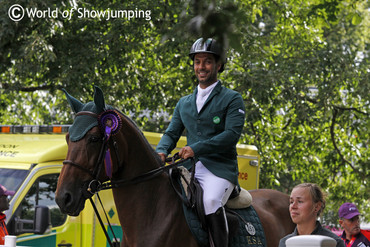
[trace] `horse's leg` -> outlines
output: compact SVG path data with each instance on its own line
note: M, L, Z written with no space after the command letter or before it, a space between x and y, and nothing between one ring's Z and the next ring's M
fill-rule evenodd
M252 194L253 200L253 205L260 219L263 226L266 238L266 243L268 247L274 247L278 246L280 239L293 231L295 226L290 217L289 210L289 196L283 193L273 190L259 189L261 190L254 190L249 192Z

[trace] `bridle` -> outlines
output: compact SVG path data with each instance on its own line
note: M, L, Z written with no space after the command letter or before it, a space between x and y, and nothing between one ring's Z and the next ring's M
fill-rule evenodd
M100 150L98 158L93 171L90 170L75 162L71 160L64 160L62 165L70 165L75 167L87 173L91 176L92 180L87 182L83 186L83 193L86 199L91 197L100 191L139 183L150 180L158 176L164 172L168 172L168 171L186 161L187 160L182 160L174 162L180 158L177 154L172 157L165 160L170 163L172 164L164 166L164 165L145 173L138 176L126 179L116 180L112 180L112 174L108 175L111 180L104 182L99 181L98 177L105 162L111 162L111 158L107 156L107 152L110 157L110 152L108 148L110 142L112 142L115 152L116 158L119 165L121 163L119 158L117 142L115 141L113 135L111 139L111 134L107 136L106 131L102 140L103 144ZM107 118L112 122L119 121L115 130L114 128L114 134L118 132L122 125L121 121L122 121L117 111L113 110L107 110L99 115L93 112L87 111L82 111L77 113L76 116L87 115L96 118L99 123L100 121L101 131L105 124L101 124L101 119L105 119L101 116L108 115L112 118L116 117L119 120ZM104 126L106 127L111 128L111 126ZM111 114L115 116L109 115Z

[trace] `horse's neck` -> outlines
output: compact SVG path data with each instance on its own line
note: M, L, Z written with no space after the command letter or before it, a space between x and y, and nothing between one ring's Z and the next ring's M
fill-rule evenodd
M136 176L141 175L145 172L152 170L159 167L160 163L158 155L154 151L142 133L132 121L126 117L124 119L124 127L122 133L124 137L120 144L123 148L122 152L123 156L122 158L124 162L123 166L124 172L123 172L125 177Z
M145 181L139 182L135 184L124 186L113 189L114 197L120 220L129 242L131 238L135 239L140 234L146 236L154 233L153 229L161 228L166 235L174 226L174 222L178 222L179 217L184 221L183 217L181 218L182 212L182 206L180 201L173 189L166 173L161 173L160 175ZM122 136L119 141L123 148L122 153L123 164L122 171L122 175L124 179L136 177L161 166L159 158L143 135L133 123L129 121L124 121L123 126ZM180 224L182 229L186 226L186 222L182 225ZM152 236L151 241L157 236ZM168 207L172 208L169 213ZM152 245L156 247L161 245Z
M156 242L165 240L170 231L181 232L186 228L186 223L182 213L182 206L179 199L170 185L168 177L164 173L159 176L147 181L142 182L134 185L115 189L113 191L116 206L121 225L128 242L134 246L135 241L142 240L142 246L167 246ZM176 246L176 243L168 245L171 246Z
M138 128L132 123L132 122L126 121L123 133L124 138L120 138L121 144L123 148L123 165L120 172L120 179L132 179L143 175L160 167L159 159L153 149ZM135 184L121 187L113 190L117 207L121 207L127 209L123 211L130 210L134 215L133 211L142 213L143 208L137 205L137 202L140 201L140 205L153 205L158 198L158 195L163 194L166 198L168 194L168 190L173 190L166 174L164 173L148 180L140 181Z

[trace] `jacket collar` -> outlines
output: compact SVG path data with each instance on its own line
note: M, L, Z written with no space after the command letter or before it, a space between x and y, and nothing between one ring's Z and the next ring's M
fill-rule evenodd
M320 222L318 221L316 221L316 225L314 230L312 231L311 235L313 235L317 234L322 227ZM296 226L293 233L294 236L297 236L298 235L298 231Z
M210 99L214 95L220 92L221 90L221 81L219 80L216 82L217 84L211 93L208 99ZM194 102L195 102L198 91L198 87L195 87L195 88L193 92Z
M217 84L214 89L213 89L211 93L204 104L204 105L199 113L200 114L204 109L210 100L216 95L220 93L222 86L221 81L219 80L216 82ZM198 91L198 87L196 87L193 93L193 107L197 113L197 111L196 100Z

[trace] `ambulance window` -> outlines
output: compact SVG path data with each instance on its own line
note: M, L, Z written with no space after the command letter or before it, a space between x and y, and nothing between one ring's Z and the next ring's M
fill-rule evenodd
M50 210L52 227L59 226L65 222L67 215L61 213L61 212L55 201L55 193L59 174L52 174L48 175L45 175L38 178L26 195L20 206L21 208L21 213L20 218L32 220L34 216L35 205L41 205L48 206Z
M8 169L0 169L0 184L4 185L8 190L15 191L19 188L21 184L24 180L26 176L27 176L29 172L28 170Z

